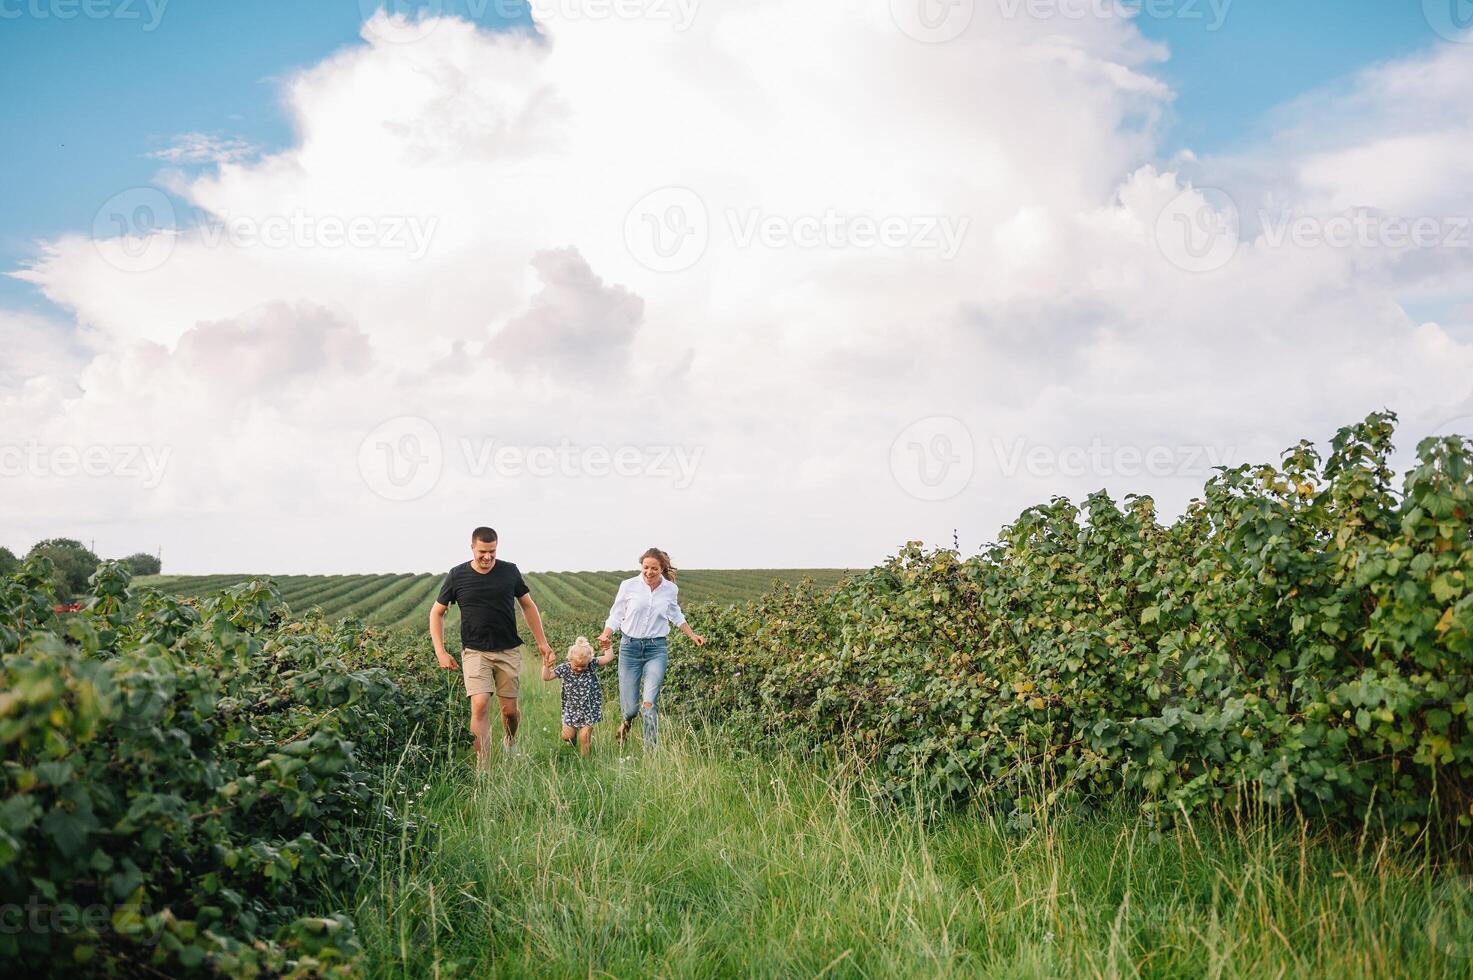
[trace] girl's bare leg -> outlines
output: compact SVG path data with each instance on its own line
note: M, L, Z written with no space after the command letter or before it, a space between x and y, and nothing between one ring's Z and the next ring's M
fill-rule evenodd
M575 730L573 726L563 725L561 732L561 738L566 743L572 746L575 736Z
M578 731L578 743L580 754L585 756L589 753L591 746L592 727L581 727Z

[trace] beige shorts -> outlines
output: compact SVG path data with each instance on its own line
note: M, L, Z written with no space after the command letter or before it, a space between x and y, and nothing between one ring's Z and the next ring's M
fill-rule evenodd
M479 651L464 649L461 656L461 663L467 695L472 696L494 693L503 698L516 699L519 693L519 678L522 660L522 645L508 650L498 651Z

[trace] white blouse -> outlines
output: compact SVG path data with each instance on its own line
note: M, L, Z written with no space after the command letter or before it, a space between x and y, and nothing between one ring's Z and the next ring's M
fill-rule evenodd
M675 583L663 578L653 590L648 586L640 574L619 583L619 588L605 624L606 628L619 631L623 636L635 638L651 638L667 636L671 625L681 627L686 621L678 603L678 589Z

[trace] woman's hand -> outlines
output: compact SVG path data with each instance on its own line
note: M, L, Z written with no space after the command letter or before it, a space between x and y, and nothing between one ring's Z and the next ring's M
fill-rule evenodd
M598 638L598 642L602 650L606 653L611 651L612 647L611 635L609 631L605 630Z
M697 647L702 647L706 644L706 640L703 635L693 632L690 637Z

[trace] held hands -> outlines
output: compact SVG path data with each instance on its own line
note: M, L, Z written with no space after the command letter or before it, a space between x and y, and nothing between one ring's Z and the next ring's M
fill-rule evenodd
M545 646L542 650L542 662L544 667L549 668L554 667L556 660L556 655L550 646Z
M602 651L607 654L612 651L612 642L610 636L607 634L603 634L598 637L599 645Z

